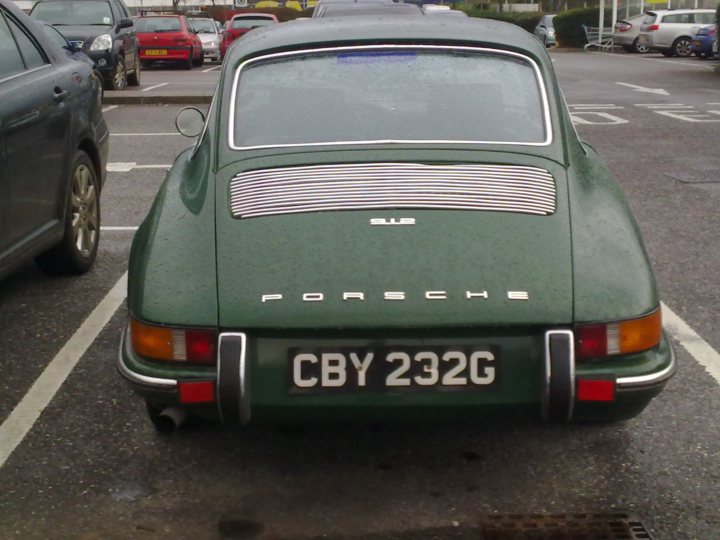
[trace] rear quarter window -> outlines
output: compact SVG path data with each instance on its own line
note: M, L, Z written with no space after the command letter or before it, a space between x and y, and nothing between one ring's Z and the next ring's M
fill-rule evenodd
M694 16L694 23L699 24L711 24L715 23L715 14L711 13L695 13Z

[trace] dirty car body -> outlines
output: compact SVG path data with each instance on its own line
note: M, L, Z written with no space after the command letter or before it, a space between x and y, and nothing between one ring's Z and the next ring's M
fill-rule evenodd
M511 25L492 21L356 17L349 23L341 19L291 22L246 36L227 57L201 138L177 158L134 241L130 260L128 302L130 318L120 348L119 371L148 403L152 418L164 407L177 407L230 424L265 421L485 418L517 414L557 421L626 419L639 414L675 372L674 356L662 330L658 294L639 233L620 189L595 151L578 139L561 96L546 49L533 36ZM315 104L300 99L315 94Z

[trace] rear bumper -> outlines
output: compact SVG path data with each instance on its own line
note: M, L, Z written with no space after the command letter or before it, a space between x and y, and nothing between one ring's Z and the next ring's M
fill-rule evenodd
M121 341L117 366L119 372L137 394L161 406L186 406L201 415L221 419L228 425L247 424L250 420L271 422L361 420L457 419L469 415L474 418L520 415L559 421L576 420L584 421L625 419L637 416L662 389L675 372L676 364L671 345L665 336L658 348L624 359L616 370L611 362L575 366L574 353L569 350L550 361L549 334L557 335L560 341L560 352L564 346L572 347L574 339L570 330L549 331L546 335L545 368L539 365L527 375L535 380L533 399L514 399L501 390L480 392L374 394L362 397L358 394L295 396L289 400L286 394L275 398L277 392L262 371L270 369L253 359L256 349L244 333L223 333L218 341L218 367L172 367L138 358L128 345L127 329ZM609 402L581 401L575 393L579 380L599 378L614 381L614 399ZM212 403L187 405L180 402L180 387L184 382L212 381L216 390L216 400Z

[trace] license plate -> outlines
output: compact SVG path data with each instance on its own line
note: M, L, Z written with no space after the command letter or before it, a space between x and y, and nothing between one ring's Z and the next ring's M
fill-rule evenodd
M289 349L288 354L288 368L290 393L362 392L367 391L394 392L432 390L453 391L476 391L490 389L497 386L499 378L500 348L495 346L484 347L470 346L446 347L401 347L394 348L359 349L355 348L317 349Z
M693 40L692 43L695 47L699 47L701 46L701 42L697 40Z
M167 55L167 50L165 49L147 49L146 51L145 49L145 54L149 56L163 56Z

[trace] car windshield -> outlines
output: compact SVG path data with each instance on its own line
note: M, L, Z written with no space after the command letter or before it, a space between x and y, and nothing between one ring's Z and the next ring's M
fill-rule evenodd
M243 17L231 20L231 29L246 29L260 27L268 25L273 24L274 21L272 19L264 17Z
M110 6L107 2L101 1L95 1L83 0L81 1L57 1L41 2L37 3L30 14L32 18L40 20L56 26L65 26L98 25L109 26L113 24L113 18Z
M191 19L189 22L194 30L201 34L213 34L217 33L217 29L213 21L209 19Z
M180 19L173 17L149 17L147 18L141 18L136 20L136 28L138 33L152 33L173 32L177 32L181 31Z
M344 142L411 141L441 141L536 144L546 144L548 137L546 116L543 111L546 100L535 70L529 61L515 56L454 49L411 49L368 50L322 52L256 61L243 68L237 82L232 147L241 147Z

